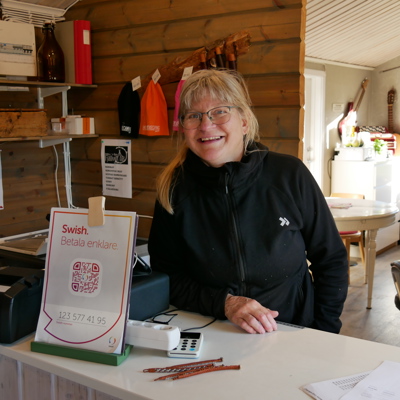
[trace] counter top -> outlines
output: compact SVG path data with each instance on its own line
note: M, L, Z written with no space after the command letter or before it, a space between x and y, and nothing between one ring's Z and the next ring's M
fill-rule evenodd
M0 346L0 353L11 358L121 399L187 400L189 393L191 399L220 398L235 400L268 398L273 399L309 399L307 395L301 391L300 387L309 383L347 376L376 368L383 360L400 361L400 348L310 329L306 329L280 324L278 331L261 335L248 334L227 321L217 321L202 330L204 337L202 353L199 359L195 360L168 358L165 351L134 347L128 359L117 367L30 352L30 343L34 336L25 338L15 344ZM192 361L213 359L223 357L225 365L240 364L241 370L221 371L192 377L176 381L152 381L161 374L151 374L141 372L146 368L171 366ZM180 311L170 324L183 329L202 326L210 322L210 318Z

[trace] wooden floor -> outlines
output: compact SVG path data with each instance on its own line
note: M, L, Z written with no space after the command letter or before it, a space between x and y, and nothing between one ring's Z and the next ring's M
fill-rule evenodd
M343 324L340 334L397 346L400 346L400 310L397 309L394 303L394 297L396 293L390 269L390 263L396 260L400 260L400 246L397 246L377 256L376 262L372 304L372 309L366 309L367 299L367 285L364 284L364 268L360 260L356 260L358 264L350 268L350 277L351 281L347 298L341 319Z

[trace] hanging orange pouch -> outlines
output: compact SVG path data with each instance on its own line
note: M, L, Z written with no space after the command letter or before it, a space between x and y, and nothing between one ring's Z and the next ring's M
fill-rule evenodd
M169 134L167 106L165 98L160 85L151 80L148 85L141 101L141 110L140 127L139 134L147 136L168 136Z

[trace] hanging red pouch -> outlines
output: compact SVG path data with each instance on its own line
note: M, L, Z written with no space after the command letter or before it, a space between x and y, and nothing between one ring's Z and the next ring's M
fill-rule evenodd
M151 80L148 85L141 101L141 113L139 134L147 136L168 136L169 134L167 106L165 98L160 85Z

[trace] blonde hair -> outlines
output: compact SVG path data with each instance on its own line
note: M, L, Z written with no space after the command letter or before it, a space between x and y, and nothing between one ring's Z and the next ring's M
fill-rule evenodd
M242 118L247 121L248 130L244 137L244 154L248 154L248 149L250 144L259 139L259 133L258 122L251 108L251 102L247 86L242 76L235 71L227 70L201 70L192 74L184 83L180 96L180 115L184 114L191 109L192 104L200 101L206 97L233 105L237 106ZM181 133L178 138L179 145L177 154L162 172L156 182L157 193L158 199L162 206L171 214L173 214L172 199L173 188L175 184L174 179L176 169L182 166L186 158L188 148Z

